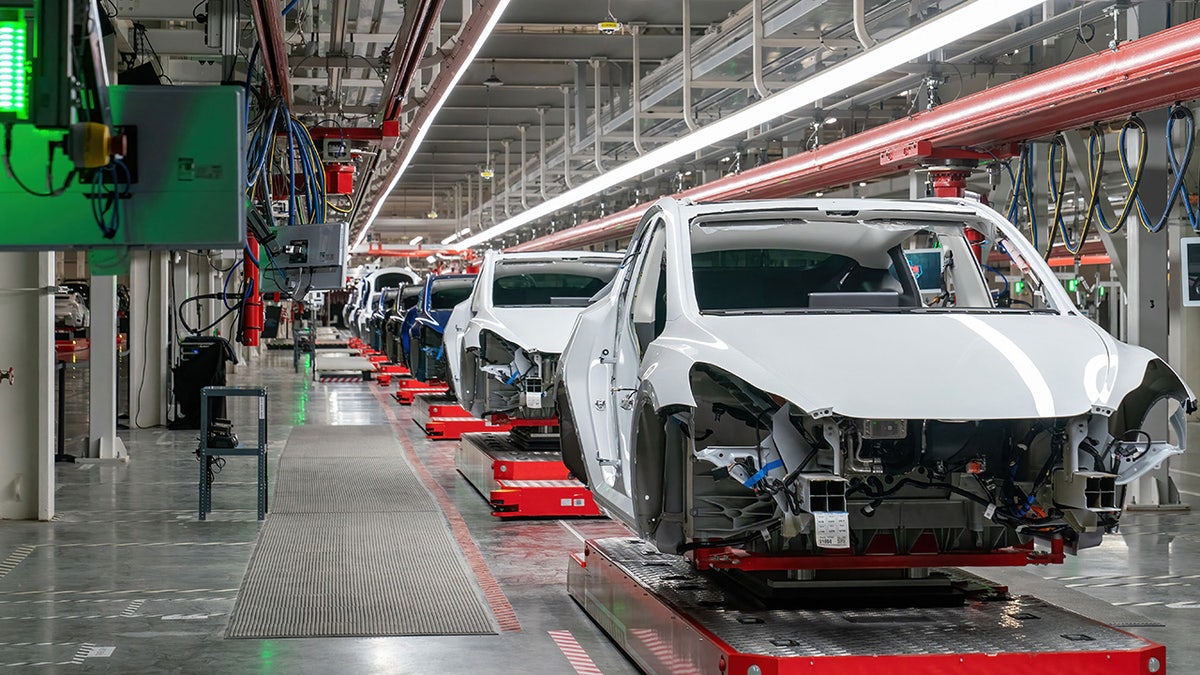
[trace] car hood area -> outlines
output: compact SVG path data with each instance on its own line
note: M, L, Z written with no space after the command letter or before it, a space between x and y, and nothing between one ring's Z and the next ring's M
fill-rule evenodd
M835 414L857 418L967 420L1067 417L1119 406L1125 394L1141 385L1153 353L1115 341L1081 317L1043 314L925 313L905 315L805 315L699 316L695 322L674 321L648 353L644 375L654 386L661 402L671 397L669 384L656 382L658 366L673 363L689 370L694 363L709 363L768 393L787 399L811 414ZM1172 373L1181 396L1192 397Z

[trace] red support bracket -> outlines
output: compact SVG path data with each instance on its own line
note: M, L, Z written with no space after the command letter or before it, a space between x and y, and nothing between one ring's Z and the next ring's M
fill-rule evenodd
M825 554L799 555L772 553L754 553L730 547L696 549L689 554L697 570L720 569L736 569L744 571L767 571L848 569L895 569L941 567L994 567L1060 564L1065 560L1062 539L1053 540L1049 551L1036 550L1032 544L981 552L937 552L935 540L932 550L923 534L908 554L881 554L886 548L882 542L877 554L856 555L847 550L832 550Z

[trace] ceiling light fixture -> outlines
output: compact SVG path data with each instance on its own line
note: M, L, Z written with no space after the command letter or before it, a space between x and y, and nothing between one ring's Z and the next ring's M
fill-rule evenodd
M410 246L416 246L424 240L424 236L417 236L410 240L409 243Z
M975 0L937 16L898 36L824 70L790 87L638 157L500 223L462 242L463 247L474 246L546 216L648 172L697 152L822 99L830 98L854 84L862 82L1040 4L1042 0L1009 0L1003 3L992 0Z
M611 5L611 0L609 0L607 16L596 24L598 31L606 35L612 35L618 32L622 29L622 23L613 16Z
M384 190L377 196L375 205L351 248L352 251L358 249L366 239L369 230L382 208L388 196L397 185L407 169L441 109L452 92L480 51L512 0L499 0L495 8L459 68L453 74L445 91L441 97L431 103L430 111L417 129L400 164L396 174Z
M493 87L501 86L505 83L496 75L495 68L495 60L493 59L491 63L491 71L489 76L482 81L482 84L489 89Z

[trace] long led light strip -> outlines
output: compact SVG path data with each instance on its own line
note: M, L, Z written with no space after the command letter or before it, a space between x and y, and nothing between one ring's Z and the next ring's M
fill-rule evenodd
M443 96L433 103L433 108L420 126L408 145L408 149L394 178L382 192L364 226L350 250L353 251L362 245L371 226L382 209L387 197L396 186L407 169L445 102L479 52L497 24L511 0L500 0L478 38L472 46L465 60L453 75Z
M0 114L14 115L21 119L28 118L28 99L26 71L27 49L27 28L21 12L17 10L17 20L0 19ZM11 15L11 11L4 14Z
M738 135L793 111L834 95L855 84L865 81L1007 18L1041 4L1041 0L975 0L926 22L909 31L829 68L767 98L612 169L582 184L460 242L458 246L467 248L478 245L674 161L692 154L715 143Z

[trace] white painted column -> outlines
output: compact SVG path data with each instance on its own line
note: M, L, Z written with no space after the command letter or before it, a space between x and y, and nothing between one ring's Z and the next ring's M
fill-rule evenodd
M130 424L131 428L164 425L168 395L168 342L167 253L139 251L133 254L130 269Z
M128 456L123 442L116 434L117 399L116 394L118 372L117 367L117 340L118 330L117 319L116 276L92 276L90 280L90 392L88 457L103 459L120 459Z
M13 367L14 381L0 383L0 450L0 519L33 519L48 520L54 516L55 398L53 292L56 281L56 262L54 253L0 253L0 316L7 317L4 324L9 330L8 339L0 340L0 371Z

